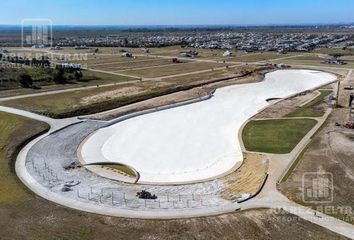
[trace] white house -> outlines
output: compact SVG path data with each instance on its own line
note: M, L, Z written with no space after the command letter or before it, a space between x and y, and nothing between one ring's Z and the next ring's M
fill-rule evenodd
M223 57L231 57L232 56L232 52L228 50L227 51L223 53Z

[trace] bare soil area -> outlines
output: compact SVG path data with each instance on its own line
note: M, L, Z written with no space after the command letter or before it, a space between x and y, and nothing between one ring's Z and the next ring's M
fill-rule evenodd
M268 159L264 156L259 154L249 153L245 153L244 156L244 161L240 168L234 172L223 178L225 185L224 190L221 192L225 199L233 200L239 197L241 197L233 195L239 192L248 193L250 196L256 194L261 187L265 179L268 170L269 164Z
M297 166L286 182L280 184L279 189L292 200L301 204L323 211L327 214L331 215L348 222L354 224L354 160L354 139L353 141L354 131L335 126L335 122L342 123L346 123L348 116L348 109L335 109L330 117L327 121L327 125L315 136L313 140L304 153ZM334 189L333 190L333 201L328 203L307 203L303 202L303 197L302 184L303 174L310 172L325 172L333 174ZM329 209L321 209L329 206ZM346 210L341 210L341 208L346 208Z

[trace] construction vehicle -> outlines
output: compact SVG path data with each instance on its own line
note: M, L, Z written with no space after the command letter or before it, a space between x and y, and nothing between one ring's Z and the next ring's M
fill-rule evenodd
M157 196L155 194L151 194L150 192L143 190L141 192L137 192L136 196L140 199L148 199L153 200L157 199Z

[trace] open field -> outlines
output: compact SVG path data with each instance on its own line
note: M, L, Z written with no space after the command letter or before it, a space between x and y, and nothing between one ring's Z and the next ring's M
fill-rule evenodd
M20 201L27 193L26 189L20 184L14 172L15 158L17 154L17 147L28 139L33 137L42 132L48 130L49 126L43 123L38 122L6 113L0 112L0 165L0 206L4 206L13 202Z
M312 100L304 105L297 108L297 109L290 113L285 116L287 117L319 117L323 116L325 110L321 105L324 101L333 91L331 90L319 90L320 94Z
M29 73L33 78L33 85L40 88L39 89L31 88L21 88L19 84L15 79L21 73L26 72L25 70L20 72L11 74L11 76L6 76L6 79L10 79L12 83L9 85L4 83L4 87L0 92L0 96L1 98L5 97L36 93L51 91L66 89L77 88L100 85L120 83L122 82L126 82L137 79L134 79L126 76L122 76L105 73L89 71L82 71L83 75L82 79L80 81L68 80L68 82L64 84L55 84L52 80L52 74L38 71L41 69L35 69L31 68ZM1 84L1 78L0 81Z
M88 54L87 59L78 60L74 60L70 61L73 62L81 64L84 66L88 66L88 67L96 65L111 63L124 64L128 64L128 63L132 64L140 62L148 62L149 60L153 60L157 58L153 58L142 56L141 56L134 58L130 58L122 57L118 54L116 55L89 55Z
M287 115L285 116L288 117L314 117L312 118L322 117L324 115L324 111L311 108L299 107L301 108L298 108L294 111Z
M232 57L234 58L228 59L231 60L241 62L257 62L264 61L266 62L272 60L272 59L283 58L294 57L300 53L295 53L281 54L274 52L254 52L256 53L251 53L245 54L238 56Z
M169 65L167 64L173 65L172 60L164 59L151 59L147 60L135 61L124 62L120 62L116 63L112 62L97 64L89 65L88 67L90 68L102 70L107 71L111 71L116 72L125 70L129 70L143 68L154 67L164 65Z
M257 152L261 152L279 154L286 154L291 152L292 150L302 139L317 123L317 121L309 119L277 119L273 120L262 120L252 121L247 124L244 129L242 135L245 146L248 151Z
M94 113L103 110L108 110L112 108L120 106L140 100L144 100L148 97L157 96L189 89L194 88L193 85L196 84L200 87L199 85L207 82L215 77L224 77L225 75L229 76L229 72L225 70L226 71L214 71L215 75L208 73L191 75L184 78L177 78L162 82L152 81L154 82L128 83L117 86L102 87L71 92L54 94L49 98L46 96L32 97L29 99L20 99L3 102L4 105L22 108L52 116L56 116L76 111L80 108L85 108L84 113ZM253 79L261 78L261 76L251 76L244 79L250 82L254 81ZM21 93L33 93L34 90L21 89ZM15 92L5 91L0 96L4 97ZM235 83L244 81L242 79L235 79ZM229 71L233 74L240 71ZM208 92L207 88L204 92ZM103 103L100 105L97 103Z
M178 74L194 72L204 70L211 70L215 68L225 67L229 65L221 63L206 63L194 62L192 63L185 63L162 67L151 68L136 70L124 71L124 75L125 74L146 78L152 78L161 77Z
M353 153L353 132L340 127L335 127L335 122L343 123L347 121L348 109L335 109L324 127L319 131L310 144L302 153L297 160L296 164L292 168L292 172L279 187L284 194L292 200L306 206L308 206L352 224L354 223L354 218L353 205L354 167L352 159ZM303 174L308 172L325 172L330 173L334 176L333 181L334 185L333 196L333 201L329 203L324 203L320 202L316 203L303 202L301 187L302 185ZM324 207L328 207L327 211ZM348 210L340 210L345 208Z
M74 91L75 92L69 92L54 94L49 97L44 95L44 96L33 97L7 101L2 103L2 105L15 107L55 117L64 115L84 109L82 113L89 112L91 108L94 112L104 110L107 105L120 106L136 101L142 98L148 98L150 95L166 89L164 88L159 88L158 84L143 83L137 84L126 84L116 86L100 87L91 89Z
M339 48L318 48L313 51L313 53L326 54L341 54L345 56L350 56L354 55L354 49L352 48L348 48L344 50L345 49Z
M201 73L194 74L190 74L186 76L164 78L164 81L168 82L172 82L182 84L194 82L198 81L208 81L212 79L230 77L241 74L244 71L253 71L258 67L254 66L238 66L236 67L230 68Z
M343 65L325 64L323 63L326 58L321 58L311 57L309 61L307 56L306 58L302 57L298 57L296 58L287 59L277 60L273 60L269 62L276 63L282 63L290 65L305 65L314 66L327 67L346 68L354 68L354 61L352 60L345 61L348 63Z

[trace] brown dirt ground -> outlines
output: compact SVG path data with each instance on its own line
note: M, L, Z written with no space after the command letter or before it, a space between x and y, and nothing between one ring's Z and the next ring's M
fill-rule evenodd
M250 153L246 153L244 156L244 161L240 168L234 172L223 178L225 183L225 187L221 193L225 199L233 200L238 197L235 193L250 193L248 194L253 195L258 191L262 185L265 179L266 174L268 171L269 163L267 159L263 156L259 154Z
M267 108L262 111L255 116L254 119L271 118L281 118L292 112L296 110L297 106L298 107L307 101L314 98L317 94L319 92L315 91L310 91L312 92L308 92L304 95L299 95L286 99L283 100L274 104Z
M338 210L341 207L348 207L352 210L346 212L338 213L334 210L330 210L326 213L337 217L350 223L354 224L354 160L354 153L353 142L354 131L335 126L335 122L343 123L347 121L348 109L335 109L333 113L328 120L326 127L321 130L315 137L304 153L299 163L287 181L279 186L282 192L292 200L302 204L316 208L320 208L326 206L333 207ZM308 204L302 202L302 177L305 172L316 172L318 171L325 171L333 174L334 178L334 198L332 203L326 203Z

